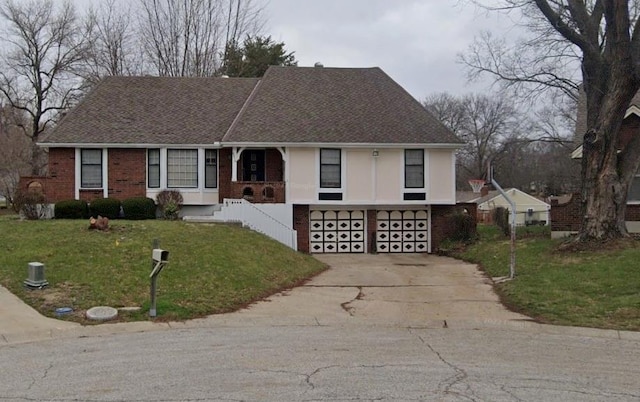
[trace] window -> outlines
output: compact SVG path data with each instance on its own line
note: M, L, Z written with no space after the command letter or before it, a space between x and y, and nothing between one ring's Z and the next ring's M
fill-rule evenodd
M415 150L413 149L409 150L405 150L405 188L424 188L424 150L420 149Z
M148 164L147 168L148 180L148 188L160 188L160 149L148 149L147 154L147 158Z
M217 188L217 150L207 149L205 152L205 188Z
M341 149L320 149L320 188L341 188Z
M172 188L196 188L198 185L198 151L194 149L169 149L167 152L167 187Z
M81 149L81 188L102 188L102 149Z

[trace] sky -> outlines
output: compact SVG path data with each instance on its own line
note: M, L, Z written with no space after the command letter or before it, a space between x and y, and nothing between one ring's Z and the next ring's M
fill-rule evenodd
M263 31L279 42L284 42L287 51L293 51L299 66L312 66L319 61L326 67L380 67L418 100L422 100L429 95L440 92L448 92L456 95L490 90L490 81L468 83L463 65L458 62L458 54L464 52L482 30L490 30L496 35L513 35L513 23L507 16L479 9L468 1L441 0L268 0L264 9L267 22Z

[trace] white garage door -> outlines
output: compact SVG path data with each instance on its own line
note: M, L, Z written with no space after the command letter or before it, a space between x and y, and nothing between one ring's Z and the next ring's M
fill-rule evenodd
M365 253L365 214L363 210L347 211L321 210L312 210L310 213L310 251L313 253L334 253L338 252L353 253Z
M429 229L428 212L424 210L412 210L402 211L394 210L392 211L377 211L376 247L378 252L383 253L423 253L428 252L428 233Z

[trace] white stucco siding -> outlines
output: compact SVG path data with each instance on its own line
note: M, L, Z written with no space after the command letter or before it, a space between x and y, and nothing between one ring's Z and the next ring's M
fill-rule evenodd
M317 150L313 148L288 148L288 159L287 170L288 180L286 184L287 188L287 202L294 203L310 203L314 202L317 196L317 186L316 182L317 178L318 162L316 159Z
M455 204L455 159L454 150L428 150L427 162L428 164L427 196L431 203L438 204Z
M377 204L395 204L400 203L402 196L402 191L404 176L404 151L400 149L382 149L378 151L378 157L375 158L374 165L374 184L375 182L374 195Z
M368 149L350 149L346 151L346 186L345 188L346 196L344 200L348 202L372 202L374 198L373 189L373 162L372 150Z

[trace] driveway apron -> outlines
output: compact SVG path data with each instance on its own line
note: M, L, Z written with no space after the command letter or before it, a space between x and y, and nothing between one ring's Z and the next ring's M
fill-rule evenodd
M287 324L297 321L301 324L315 322L321 325L345 323L357 323L406 327L443 326L459 321L491 323L530 320L525 316L509 311L500 302L492 287L492 282L474 265L450 258L423 254L325 254L314 257L332 267L302 286L271 297L264 302L260 302L236 314L246 319L269 318Z

